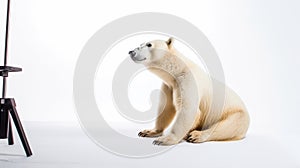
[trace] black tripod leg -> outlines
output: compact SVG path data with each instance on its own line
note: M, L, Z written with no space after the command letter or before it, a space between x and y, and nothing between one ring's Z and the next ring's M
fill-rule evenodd
M10 118L10 116L8 120L9 123L8 132L9 130L8 135L8 143L9 145L13 145L14 143L13 134L12 130L12 126L11 122L12 122Z
M12 117L18 133L22 143L27 156L28 157L32 155L32 151L31 150L27 139L21 123L21 122L17 113L17 111L15 107L11 107L13 108L9 111Z

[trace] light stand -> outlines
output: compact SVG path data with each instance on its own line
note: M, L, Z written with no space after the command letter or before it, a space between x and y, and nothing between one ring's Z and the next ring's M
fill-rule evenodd
M10 0L8 0L7 6L6 27L5 41L4 62L4 66L0 66L0 74L3 78L2 98L0 98L0 139L7 139L8 137L8 143L9 145L13 145L14 143L12 129L12 125L10 117L12 118L15 125L23 146L27 157L31 156L32 154L29 144L24 131L19 117L16 108L16 106L14 98L6 98L6 78L8 77L8 73L11 72L19 72L23 69L16 67L7 66L7 52L8 46L9 24L10 2Z

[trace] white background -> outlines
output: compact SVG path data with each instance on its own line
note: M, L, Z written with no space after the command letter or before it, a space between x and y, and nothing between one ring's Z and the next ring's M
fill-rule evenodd
M300 36L300 2L296 0L292 1L267 0L263 1L256 0L246 1L235 0L224 1L220 0L200 1L163 1L159 0L143 1L129 1L112 0L108 1L88 0L13 0L11 7L11 30L9 54L9 64L22 67L24 72L12 74L8 82L8 96L15 97L22 119L28 121L77 121L72 96L72 81L75 64L81 50L88 39L100 28L111 21L125 15L141 12L161 12L173 14L185 19L195 25L206 35L217 51L223 66L227 84L235 90L243 99L249 110L251 118L250 134L272 135L280 137L299 135L300 131L299 122L300 117L299 104L300 78L299 80L300 62L299 40ZM6 0L0 0L1 32L0 37L1 55L3 50Z

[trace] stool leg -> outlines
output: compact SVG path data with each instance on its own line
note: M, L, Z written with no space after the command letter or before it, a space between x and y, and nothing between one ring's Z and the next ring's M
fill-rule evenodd
M27 156L28 157L32 155L32 151L31 150L27 139L23 128L19 117L17 111L15 107L12 107L11 111L10 109L9 111L11 115L15 125L20 138L25 151Z
M13 145L14 143L13 135L12 128L12 123L10 122L12 122L9 116L9 122L8 120L9 123L8 132L9 130L8 135L8 143L9 145Z

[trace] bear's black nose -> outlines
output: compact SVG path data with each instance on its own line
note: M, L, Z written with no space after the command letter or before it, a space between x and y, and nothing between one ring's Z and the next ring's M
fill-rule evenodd
M129 55L132 57L136 55L136 52L134 51L129 51Z

